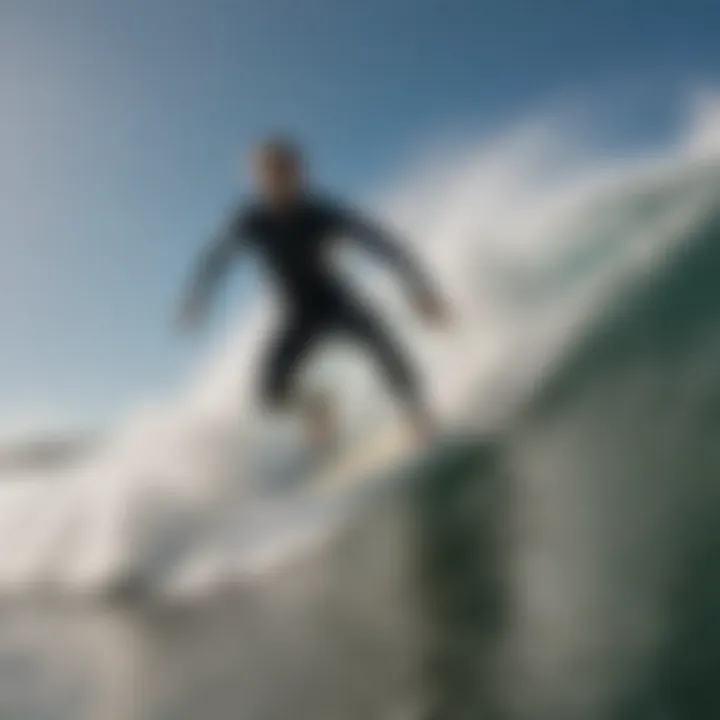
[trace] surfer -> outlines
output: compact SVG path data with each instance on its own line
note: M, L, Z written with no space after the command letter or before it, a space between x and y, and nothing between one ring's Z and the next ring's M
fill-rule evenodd
M329 252L340 238L347 237L389 262L404 279L411 299L423 320L441 325L447 318L447 306L412 257L385 230L355 212L312 193L307 186L302 155L293 143L280 138L264 142L255 153L253 176L259 199L235 210L225 231L204 251L181 309L181 323L194 328L203 318L212 290L239 250L255 250L275 280L283 302L285 322L270 342L262 365L260 396L267 407L273 409L293 408L303 414L310 440L321 445L332 437L335 427L334 405L326 395L302 396L297 387L296 376L309 353L319 342L340 335L360 343L375 357L397 400L403 405L418 436L426 439L434 430L434 418L425 400L414 368L400 344L389 332L382 321L341 282L332 269Z

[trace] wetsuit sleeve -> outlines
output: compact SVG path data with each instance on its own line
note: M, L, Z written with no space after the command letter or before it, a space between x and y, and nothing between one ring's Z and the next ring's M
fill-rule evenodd
M362 247L389 263L401 276L406 283L413 296L419 298L430 297L434 295L434 289L429 279L425 274L414 256L394 235L378 224L364 216L353 211L342 210L338 211L338 218L342 231Z
M191 280L190 289L186 297L186 307L192 309L204 309L217 285L224 275L232 261L240 250L248 243L249 237L248 227L250 219L236 212L217 235L203 251L197 264Z

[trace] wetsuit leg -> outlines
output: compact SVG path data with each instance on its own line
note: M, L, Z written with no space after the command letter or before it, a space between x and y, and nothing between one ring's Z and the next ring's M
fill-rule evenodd
M292 397L294 382L301 365L322 334L323 328L322 318L309 313L293 316L271 341L262 364L261 397L265 405L278 406L288 402Z
M415 409L420 408L423 404L415 370L400 343L395 340L385 327L382 321L370 311L352 302L342 307L338 315L339 330L346 334L367 348L378 363L391 388L401 401Z

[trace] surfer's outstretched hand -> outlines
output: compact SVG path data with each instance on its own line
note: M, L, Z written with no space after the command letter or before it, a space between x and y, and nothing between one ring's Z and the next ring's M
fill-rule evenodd
M177 316L177 325L181 331L189 333L197 332L202 323L204 315L203 309L199 303L195 302L188 302L181 306Z
M450 326L453 321L453 314L449 303L446 298L438 293L425 293L417 297L416 302L416 306L420 316L427 324L443 328Z

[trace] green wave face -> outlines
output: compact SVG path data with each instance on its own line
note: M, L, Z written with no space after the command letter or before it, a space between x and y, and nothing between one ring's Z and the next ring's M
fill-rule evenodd
M602 313L544 383L503 442L503 460L513 496L508 583L509 610L497 651L507 662L496 680L497 708L519 718L643 719L720 717L720 698L714 689L720 669L720 491L720 202L707 202L663 262L609 299ZM651 203L627 201L626 217L641 216L648 223L681 193L704 193L710 200L720 187L715 172L706 170L656 194Z

